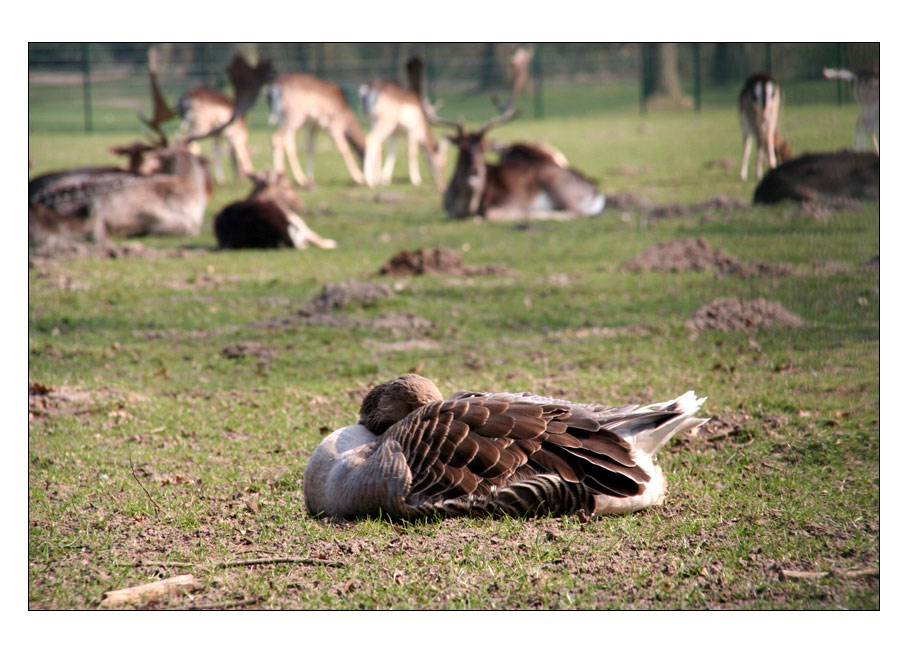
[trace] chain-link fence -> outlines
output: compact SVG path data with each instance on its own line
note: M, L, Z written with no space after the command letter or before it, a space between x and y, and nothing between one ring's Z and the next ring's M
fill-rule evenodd
M358 85L378 77L404 81L404 61L414 53L426 62L426 87L429 97L469 99L507 88L509 82L508 59L518 44L512 43L171 43L157 44L163 55L162 87L170 99L197 85L226 89L224 67L236 50L271 60L278 71L307 71L338 83L354 105ZM29 130L95 131L128 129L135 126L136 111L148 111L147 43L29 43ZM850 88L842 82L830 82L820 77L823 66L857 68L879 61L879 43L684 43L673 46L673 66L687 106L696 111L706 106L732 104L746 75L757 70L769 71L781 82L788 103L853 102ZM655 57L662 56L655 44L621 43L535 43L526 111L534 117L576 115L607 110L646 110L648 99L654 91Z

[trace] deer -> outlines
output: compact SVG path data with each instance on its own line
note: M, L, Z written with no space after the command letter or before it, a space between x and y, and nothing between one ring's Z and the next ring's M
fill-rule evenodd
M198 87L182 93L175 106L175 111L182 119L181 132L186 134L205 133L229 120L233 110L234 104L227 96L217 91L203 87ZM248 148L248 129L245 116L240 116L223 130L222 134L229 144L235 177L250 175L254 170ZM223 167L223 145L220 133L213 138L214 174L217 182L224 183L225 179ZM198 155L202 151L197 140L189 145L189 150Z
M768 172L755 189L753 200L755 204L772 204L788 199L804 202L826 202L840 200L880 200L880 171L879 156L871 152L846 151L806 154L784 163Z
M860 108L860 114L855 126L855 149L864 151L870 138L874 152L879 154L879 116L880 94L879 65L875 63L871 66L854 72L849 70L826 68L822 70L825 78L852 81L854 94Z
M247 175L253 183L253 189L247 198L224 207L214 219L214 230L220 249L256 248L278 248L284 246L303 249L311 244L324 249L333 249L337 247L336 241L322 237L312 230L296 212L304 210L304 204L295 193L289 180L281 172L267 171L262 174L251 173Z
M490 220L543 219L565 220L577 217L598 215L605 207L606 199L593 182L578 171L564 165L560 154L546 147L520 143L500 147L499 163L488 163L485 155L488 148L486 133L494 127L512 120L518 115L514 102L527 80L527 69L532 54L528 49L519 48L511 59L514 79L510 97L504 105L496 102L499 113L473 131L468 131L463 122L439 118L436 108L423 96L424 113L431 124L455 129L454 133L447 136L458 152L455 169L444 193L443 206L447 214L455 219L478 215Z
M314 180L314 154L316 129L321 128L329 132L353 180L358 184L366 184L359 166L363 160L365 149L365 137L353 111L348 104L340 87L336 84L307 73L283 73L265 90L270 109L269 123L278 126L272 138L274 171L283 173L285 155L295 180L301 187L311 186ZM305 125L309 127L306 174L301 169L296 148L296 132ZM354 152L360 163L355 160Z
M128 167L92 167L49 173L29 181L29 243L36 246L59 237L102 241L111 236L171 235L175 236L196 235L201 229L205 208L213 191L206 160L190 151L188 145L195 140L217 135L252 106L261 87L272 73L271 63L262 62L254 68L237 54L226 70L236 90L236 100L232 114L228 121L204 133L192 134L173 146L169 145L161 125L177 114L166 104L157 81L158 55L155 49L149 51L149 71L154 111L152 119L138 116L158 137L151 144L139 143L113 148L114 153L129 156Z
M780 85L768 73L755 73L748 77L739 95L738 108L744 140L744 150L740 176L743 181L747 179L750 155L753 141L757 140L756 175L758 179L762 178L764 157L766 156L770 170L779 164L778 153L783 150L782 155L789 157L788 146L779 135L777 127L781 98Z
M422 63L416 58L411 58L406 64L410 88L404 88L392 81L378 80L360 86L359 93L363 112L369 120L370 128L365 141L364 176L367 186L390 185L396 157L396 143L394 136L396 132L406 133L408 141L408 170L411 183L418 187L422 182L417 158L418 149L422 149L438 190L444 189L443 173L446 160L447 141L437 141L433 136L422 107L421 73ZM389 153L383 167L381 163L382 144L389 140Z

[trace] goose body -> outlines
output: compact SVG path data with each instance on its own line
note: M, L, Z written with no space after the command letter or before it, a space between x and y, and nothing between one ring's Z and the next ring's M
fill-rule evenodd
M580 513L594 515L631 512L662 503L666 492L666 480L653 455L675 434L707 422L693 416L704 402L691 391L671 401L640 407L635 405L614 407L581 404L525 393L496 393L458 392L446 400L430 380L412 374L378 385L363 400L359 423L339 429L325 438L315 450L304 472L305 501L310 514L349 517L381 514L405 520L430 515L510 515L514 516Z

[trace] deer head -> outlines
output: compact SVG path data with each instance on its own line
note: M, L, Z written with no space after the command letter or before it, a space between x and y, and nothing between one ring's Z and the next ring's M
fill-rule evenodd
M519 48L512 57L511 64L513 75L512 91L507 102L501 105L496 97L492 100L499 110L498 114L485 122L476 131L467 131L462 121L453 121L440 118L437 112L440 105L432 106L423 95L423 109L428 121L434 125L452 128L456 131L446 137L459 151L454 173L445 192L443 205L448 214L455 217L463 217L476 214L479 210L483 194L488 182L488 167L485 157L487 145L485 139L486 133L494 127L514 119L518 113L515 106L517 97L526 84L528 77L528 68L532 53L529 49Z

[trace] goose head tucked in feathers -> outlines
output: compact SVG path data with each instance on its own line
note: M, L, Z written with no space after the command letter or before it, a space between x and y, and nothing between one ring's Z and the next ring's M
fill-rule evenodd
M662 503L666 490L666 480L653 455L675 434L701 425L707 420L693 417L703 402L691 390L675 399L643 407L588 405L525 393L489 393L462 391L445 400L433 382L418 375L408 374L375 387L364 397L358 424L342 428L327 436L313 453L304 473L305 501L310 514L349 517L380 514L407 519L431 515L539 515L577 513L596 515L634 511Z

